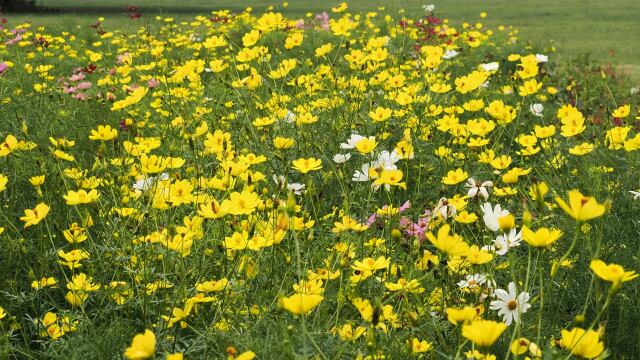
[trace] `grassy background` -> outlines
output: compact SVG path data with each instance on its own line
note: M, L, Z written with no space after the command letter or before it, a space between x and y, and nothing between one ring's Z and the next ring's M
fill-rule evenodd
M436 4L436 14L450 19L455 23L466 21L473 23L480 21L490 26L512 25L520 30L521 39L545 46L555 46L557 50L555 57L562 61L572 60L578 56L587 54L599 62L615 64L632 78L634 82L640 83L640 25L640 0L494 0L488 1L470 0L353 0L348 2L352 10L361 11L376 10L382 5L393 12L403 8L414 18L421 13L423 4L432 3ZM41 23L56 26L86 26L95 21L96 16L103 16L108 19L107 26L125 26L131 22L123 13L127 4L141 7L143 13L159 13L179 17L190 17L194 14L203 14L217 8L226 8L239 11L250 5L258 12L273 4L291 16L302 16L307 12L315 13L329 10L331 5L335 5L339 1L290 0L288 8L282 9L281 2L260 0L192 0L186 1L168 0L37 0L38 5L59 9L59 14L25 14L15 16L16 20L30 20L37 24ZM489 16L482 20L478 14L485 10Z

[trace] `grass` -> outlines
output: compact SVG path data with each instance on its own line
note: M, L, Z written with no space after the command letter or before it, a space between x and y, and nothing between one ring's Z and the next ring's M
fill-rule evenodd
M464 21L480 21L488 26L511 25L520 30L521 38L547 48L555 47L556 52L553 56L564 63L586 54L598 62L615 64L636 83L640 85L640 42L636 40L640 35L640 22L637 17L640 12L640 1L634 0L538 0L524 1L502 0L483 1L471 0L443 0L434 2L437 13L457 23ZM124 6L135 5L142 7L144 12L188 17L197 13L205 13L214 8L226 8L239 11L250 5L261 12L269 5L269 1L195 0L188 1L186 6L180 6L184 2L173 0L138 0L88 1L78 0L40 0L39 5L60 9L62 14L48 15L44 14L15 16L15 20L27 20L48 25L68 27L77 25L82 27L94 22L99 13L108 19L107 27L125 26L129 21L123 13ZM432 1L415 0L391 1L369 0L355 0L348 2L354 11L374 11L383 5L392 12L404 7L409 15L422 11L421 6ZM316 13L326 11L331 4L338 3L312 0L292 0L284 12L291 16L303 16L307 12ZM479 17L481 10L489 14L484 20Z

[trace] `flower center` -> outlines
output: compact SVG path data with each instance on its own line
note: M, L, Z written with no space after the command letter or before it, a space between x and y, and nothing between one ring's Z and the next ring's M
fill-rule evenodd
M512 300L508 302L507 306L509 310L515 310L517 307L517 302L514 300Z

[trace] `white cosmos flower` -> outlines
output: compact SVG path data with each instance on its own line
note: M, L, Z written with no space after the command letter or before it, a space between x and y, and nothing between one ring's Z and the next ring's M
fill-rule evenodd
M457 209L452 205L451 205L446 197L442 197L439 201L436 206L431 213L435 214L439 214L442 218L446 220L450 217L455 217L457 213Z
M474 289L481 286L482 285L486 282L486 276L481 274L476 274L472 275L467 275L465 280L462 280L456 284L461 288L467 288Z
M499 217L505 216L509 214L509 210L503 210L499 204L496 205L495 208L492 208L491 204L487 202L482 205L483 217L484 222L487 227L488 228L493 231L498 231L500 228L498 221Z
M530 110L532 114L538 117L542 117L543 115L542 113L544 109L544 107L542 104L538 103L535 103L530 105Z
M472 178L469 178L464 186L469 187L468 195L469 199L478 196L482 197L485 201L489 198L489 193L488 188L493 187L493 183L490 181L479 182Z
M394 149L391 153L385 150L380 153L380 154L373 166L377 168L381 166L386 170L396 170L397 168L395 165L401 158L398 153Z
M288 123L294 123L297 117L296 114L288 110L287 111L286 115L282 118L282 120Z
M499 66L499 63L497 62L489 62L491 63L480 64L480 66L483 70L488 72L498 70Z
M136 190L143 192L149 190L157 180L158 181L166 180L170 177L168 173L163 173L156 177L143 177L136 181L132 186L133 189Z
M495 289L494 294L498 298L490 303L490 309L494 310L498 310L498 315L503 316L503 320L508 327L513 322L520 323L521 315L527 311L531 306L528 302L530 298L529 293L525 292L518 294L515 283L511 281L508 285L508 292L502 289Z
M346 143L344 143L340 144L340 148L343 149L353 149L355 148L357 143L365 137L355 133L350 136Z
M337 154L333 156L333 161L338 164L341 164L346 162L351 158L351 154L347 153L348 154Z
M516 229L511 229L509 232L498 236L496 238L493 242L493 249L497 255L505 255L509 249L521 245L522 239L522 232L517 232Z
M302 195L305 191L306 186L304 184L296 183L290 183L292 184L287 184L287 188L288 190L293 192L296 195Z
M536 54L536 57L537 61L543 63L548 61L548 56L541 54Z
M352 177L352 181L357 182L364 182L369 181L369 171L370 165L367 163L362 165L361 170L356 170L353 175Z
M441 57L444 59L449 59L453 58L458 55L458 52L454 50L446 50L443 56Z
M629 191L633 196L634 200L640 200L640 191Z
M422 5L423 10L428 13L432 13L435 8L435 6L434 4L431 4L427 5Z

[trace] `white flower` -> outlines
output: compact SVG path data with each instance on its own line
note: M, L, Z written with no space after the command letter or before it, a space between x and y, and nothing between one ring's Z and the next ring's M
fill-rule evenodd
M628 191L633 195L634 200L640 200L640 191Z
M494 231L498 231L500 228L498 221L499 218L505 216L509 214L509 210L502 210L500 205L498 203L493 209L490 203L485 203L481 206L483 213L483 220L485 224L490 230Z
M529 293L524 292L517 294L515 282L510 282L508 285L508 292L502 289L497 289L493 292L498 299L491 302L490 305L490 309L494 310L498 310L498 315L503 316L503 320L508 327L514 320L517 324L521 319L521 315L527 311L531 306L528 302L530 297Z
M286 178L283 176L274 174L272 177L273 181L279 186L277 187L284 187L287 182Z
M352 181L357 182L364 182L369 181L369 171L370 165L367 163L362 165L361 170L356 170L353 175L352 177Z
M472 275L467 275L465 280L463 280L457 283L457 285L461 288L467 288L474 289L479 287L485 283L486 281L486 276L481 274L476 274Z
M155 182L159 180L159 181L166 180L170 177L168 173L162 173L162 174L156 177L143 177L136 181L132 186L133 189L139 191L143 192L148 190L152 187Z
M488 72L498 70L499 66L499 63L497 62L492 62L490 63L480 64L480 68L484 69L483 70Z
M473 179L474 178L469 178L467 181L466 187L469 187L468 195L469 199L478 196L482 197L486 201L489 196L488 188L492 187L493 185L492 181L479 182Z
M505 255L509 249L521 245L522 237L522 232L517 232L516 229L511 229L509 233L507 233L497 236L493 243L494 243L493 248L496 254L501 255Z
M387 170L396 170L397 168L395 165L401 158L398 153L394 149L390 154L387 150L383 150L376 161L373 165L375 168L381 167Z
M282 121L284 121L288 123L294 123L296 119L296 114L288 110L286 114L282 119Z
M629 91L630 95L636 95L636 94L640 93L640 88L638 87L632 87Z
M444 198L441 198L436 206L432 212L434 214L439 214L442 218L446 220L450 217L454 217L457 213L457 209L452 205L450 205L447 198L443 197Z
M305 191L305 187L307 187L303 184L297 183L292 183L287 185L287 189L290 191L291 191L296 195L302 195Z
M454 50L446 50L443 56L441 57L444 59L449 59L453 58L458 55L458 52Z
M530 110L532 114L538 117L542 117L543 115L542 113L544 109L544 107L542 104L538 103L535 103L530 105Z
M548 61L548 56L541 54L536 54L536 57L537 61L543 63Z
M357 143L365 137L355 133L350 136L346 143L344 143L340 144L340 148L343 149L351 149L355 148Z
M427 5L422 5L423 10L428 13L432 13L435 8L435 6L434 4L431 4Z
M346 162L351 158L351 154L347 153L348 154L337 154L333 156L333 161L338 164L341 164Z

